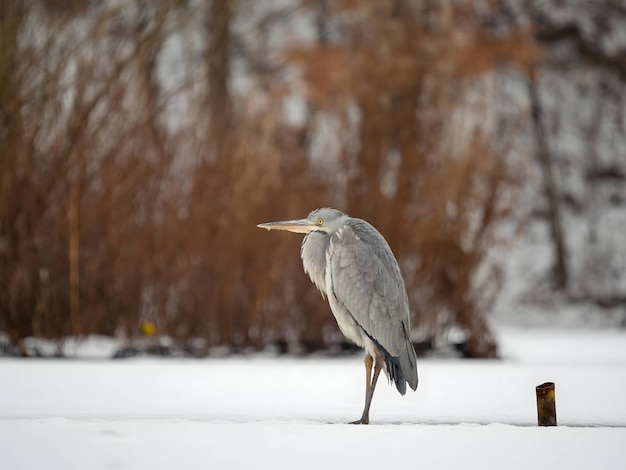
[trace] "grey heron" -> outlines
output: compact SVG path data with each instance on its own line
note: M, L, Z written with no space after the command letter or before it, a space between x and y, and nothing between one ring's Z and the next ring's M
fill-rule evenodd
M405 395L407 382L411 389L416 390L418 383L415 351L410 340L410 325L408 297L399 266L386 240L372 225L361 219L350 217L337 209L322 208L313 211L304 219L264 223L256 226L270 230L284 230L306 234L301 247L301 257L305 271L329 303L340 330L350 340L365 350L366 383L365 388L365 405L360 419L354 424L368 424L370 407L376 384L381 370L385 371L389 380L394 382L399 393Z

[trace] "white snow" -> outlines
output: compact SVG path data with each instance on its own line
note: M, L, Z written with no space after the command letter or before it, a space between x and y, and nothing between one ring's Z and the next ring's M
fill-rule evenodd
M263 468L326 469L437 468L552 469L626 468L626 333L603 330L589 331L511 330L500 331L503 361L420 359L420 387L402 397L381 378L372 406L370 427L343 424L360 416L363 398L363 365L360 357L336 358L280 358L264 356L200 359L166 359L142 358L115 360L95 357L93 345L86 357L71 359L0 359L0 469L197 469ZM558 428L537 428L534 386L546 381L556 382Z

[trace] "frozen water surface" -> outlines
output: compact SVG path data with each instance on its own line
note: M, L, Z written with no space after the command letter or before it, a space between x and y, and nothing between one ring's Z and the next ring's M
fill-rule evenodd
M158 469L287 468L310 469L333 468L520 468L626 468L626 334L613 331L537 331L516 329L500 331L503 361L483 361L423 359L419 360L420 386L402 398L382 377L373 400L370 427L344 424L359 417L363 401L364 370L360 356L344 358L277 358L261 356L193 360L141 358L117 361L96 358L92 347L88 358L32 360L0 359L0 469ZM555 381L559 427L537 428L534 387L546 381Z

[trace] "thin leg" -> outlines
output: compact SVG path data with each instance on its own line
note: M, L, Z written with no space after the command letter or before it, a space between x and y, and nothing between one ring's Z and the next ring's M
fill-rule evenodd
M365 358L366 376L366 393L364 410L360 419L351 423L352 424L369 424L369 411L375 388L380 372L382 368L381 361L376 361L373 378L371 378L371 372L373 359L368 353Z
M371 372L372 370L373 360L372 356L367 353L366 353L364 362L365 362L366 377L365 386L365 396L366 402L371 386Z

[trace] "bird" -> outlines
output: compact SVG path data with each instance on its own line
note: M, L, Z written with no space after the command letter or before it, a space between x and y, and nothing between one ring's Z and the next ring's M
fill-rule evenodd
M369 424L369 412L375 388L381 370L385 372L389 381L394 383L399 393L405 396L407 383L414 392L418 384L417 361L416 354L410 339L410 318L407 292L399 265L387 241L370 223L358 218L353 218L334 208L321 208L313 211L304 219L278 221L258 224L257 227L269 230L283 230L305 234L300 252L304 270L329 304L341 332L350 340L365 350L365 403L361 417L352 424Z

